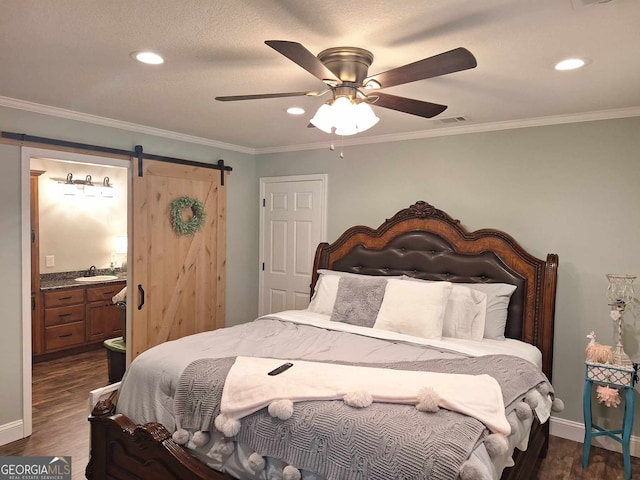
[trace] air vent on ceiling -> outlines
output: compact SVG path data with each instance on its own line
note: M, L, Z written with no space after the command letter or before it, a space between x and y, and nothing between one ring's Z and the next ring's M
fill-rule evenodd
M608 3L612 1L613 0L571 0L572 5L574 10L575 10L599 4Z
M453 117L441 118L437 120L442 123L449 124L456 123L465 122L469 120L468 117L464 116L457 116Z

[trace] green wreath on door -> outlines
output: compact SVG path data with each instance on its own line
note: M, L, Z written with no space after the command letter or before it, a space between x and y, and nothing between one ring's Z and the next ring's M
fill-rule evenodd
M202 202L195 198L184 196L172 201L169 208L171 217L171 222L173 230L179 235L184 236L192 236L202 228L206 218L206 212ZM192 213L192 217L184 221L183 212L186 209L190 209Z

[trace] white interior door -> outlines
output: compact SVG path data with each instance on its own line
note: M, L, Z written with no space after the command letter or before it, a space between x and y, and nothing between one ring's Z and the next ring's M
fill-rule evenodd
M279 311L306 308L309 302L313 260L318 244L326 240L326 175L310 175L306 176L261 178L261 258L259 308L259 314L263 315Z

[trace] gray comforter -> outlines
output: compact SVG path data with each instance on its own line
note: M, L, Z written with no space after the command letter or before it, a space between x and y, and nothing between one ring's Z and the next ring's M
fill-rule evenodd
M299 468L319 473L328 479L359 480L385 480L393 478L452 480L457 477L462 464L486 434L485 426L478 420L458 413L442 409L435 413L424 413L411 406L377 402L365 409L354 409L339 401L306 401L295 404L293 416L287 420L274 419L263 409L243 419L243 426L234 439L264 455L279 458ZM478 358L417 361L358 365L378 368L445 373L472 374L488 373L499 382L507 411L512 410L528 391L543 383L550 388L544 375L528 361L508 355L491 355ZM209 431L214 429L214 419L219 413L225 378L235 358L197 360L187 367L180 378L174 403L177 422L183 428Z
M439 349L417 344L400 339L369 338L368 333L358 334L331 330L333 322L324 322L325 327L297 323L293 320L262 318L249 323L194 335L159 345L137 357L127 370L121 386L117 407L117 411L126 415L137 423L160 422L170 431L176 430L174 402L180 377L190 364L198 359L231 357L240 355L279 358L298 358L306 360L369 363L394 363L400 361L419 361L435 359L454 359L468 356L451 350L450 343ZM247 464L247 456L254 449L266 454L266 450L255 448L245 448L239 440L232 455L220 453L217 449L221 435L216 432L208 445L192 450L194 454L213 467L232 473L236 477L246 479L265 478L261 475L252 475ZM511 352L515 349L517 354L534 362L533 347L525 344L517 345L497 342L470 342L478 345L476 355ZM485 464L491 478L498 478L509 458L510 452L490 463L485 454L476 449L472 455ZM475 444L483 435L484 427L475 424L469 431ZM512 449L526 436L527 429L519 435L509 438ZM404 432L390 428L387 433L395 437L402 436ZM271 422L273 418L256 415L256 421ZM385 435L375 442L375 448L383 448ZM294 314L306 317L307 313L301 311ZM530 425L530 421L521 425L525 430ZM320 478L306 473L304 478ZM268 441L270 433L266 433L264 438ZM279 446L274 446L272 451L278 451ZM329 406L317 405L321 409ZM416 408L407 406L408 411Z

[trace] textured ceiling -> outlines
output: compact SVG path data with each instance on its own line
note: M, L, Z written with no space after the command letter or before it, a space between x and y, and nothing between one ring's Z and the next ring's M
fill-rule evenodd
M218 103L214 96L313 90L322 89L323 83L263 43L266 39L298 41L315 54L332 46L354 46L368 49L376 56L368 73L374 74L458 47L466 47L477 57L478 68L386 89L388 93L449 105L439 117L427 119L374 107L381 120L374 128L357 136L359 141L371 137L391 138L442 129L463 128L532 119L584 116L627 116L640 113L640 0L617 0L581 7L575 5L594 0L369 0L365 2L283 0L0 0L0 96L200 137L260 151L329 142L331 136L307 126L309 119L326 98L305 97ZM161 66L147 66L131 60L130 52L150 48L164 55L167 61ZM588 57L592 62L580 71L554 72L553 63L567 56ZM464 115L470 120L462 124L444 124L436 119ZM292 117L283 110L293 105L305 108L307 115Z

